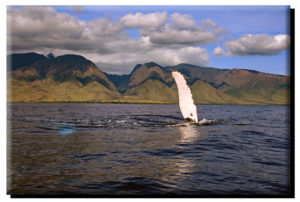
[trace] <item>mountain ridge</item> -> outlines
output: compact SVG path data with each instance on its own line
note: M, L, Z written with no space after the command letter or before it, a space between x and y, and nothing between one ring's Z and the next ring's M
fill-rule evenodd
M43 55L32 52L30 53L23 53L8 55L7 58L7 71L10 71L15 70L24 66L26 66L38 61L48 59Z
M120 75L110 74L103 72L91 61L79 55L68 54L56 57L46 57L40 60L34 61L30 64L16 68L10 68L11 63L8 63L8 91L8 101L33 102L62 102L66 101L71 102L95 102L148 103L178 103L177 87L171 74L172 71L178 71L182 73L186 79L188 84L192 90L194 99L196 104L257 104L261 105L280 104L289 104L290 78L287 76L270 74L247 69L221 69L210 67L202 67L195 65L184 63L173 66L162 66L154 62L150 62L136 65L129 74ZM31 99L26 93L32 94ZM12 56L6 56L9 58L15 58Z
M44 102L85 101L106 102L110 100L119 98L121 96L115 86L95 64L81 56L70 54L38 61L26 66L21 67L8 73L8 101L29 102Z

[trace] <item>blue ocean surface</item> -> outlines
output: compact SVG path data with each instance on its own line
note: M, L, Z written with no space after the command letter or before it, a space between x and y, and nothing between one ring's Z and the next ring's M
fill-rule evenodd
M178 105L138 104L96 104L74 103L9 103L8 108L8 123L7 134L8 146L7 193L20 196L39 195L57 196L61 195L116 196L228 196L236 195L241 196L261 195L266 196L285 196L291 194L290 153L290 106L245 106L201 105L197 106L199 120L203 119L214 120L213 124L202 126L185 124Z

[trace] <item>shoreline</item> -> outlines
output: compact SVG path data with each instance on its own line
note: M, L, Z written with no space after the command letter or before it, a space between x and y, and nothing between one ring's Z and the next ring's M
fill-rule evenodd
M180 103L172 103L154 102L88 102L82 101L84 102L78 101L52 101L46 102L48 101L34 102L7 102L9 101L5 102L8 104L21 103L37 103L44 104L42 103L49 104L60 104L58 103L65 104L149 104L166 105L177 105ZM232 105L239 106L289 106L290 108L291 104L238 104L234 103L230 104L230 103L225 104L211 103L202 104L200 103L195 103L195 105L217 105L234 106Z

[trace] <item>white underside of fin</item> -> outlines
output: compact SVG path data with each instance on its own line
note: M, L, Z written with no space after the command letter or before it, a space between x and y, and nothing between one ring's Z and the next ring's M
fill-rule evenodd
M191 91L186 82L182 74L176 71L171 73L177 85L179 97L179 103L180 109L185 120L193 122L198 123L197 110L193 100Z

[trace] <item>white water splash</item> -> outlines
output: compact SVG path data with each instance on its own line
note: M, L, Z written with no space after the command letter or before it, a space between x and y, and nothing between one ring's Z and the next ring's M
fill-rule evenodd
M204 118L205 119L203 119L196 124L201 126L202 125L208 125L212 124L217 123L217 120L208 120Z
M172 72L173 79L174 78L177 85L179 97L179 103L180 109L184 118L185 119L191 121L195 123L198 123L197 110L193 100L191 91L186 82L182 74L176 71Z

